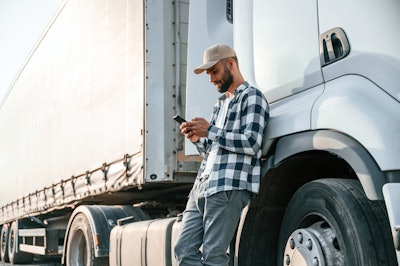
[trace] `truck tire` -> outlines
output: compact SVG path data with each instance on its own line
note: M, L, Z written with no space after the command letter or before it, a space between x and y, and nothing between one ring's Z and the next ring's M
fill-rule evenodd
M102 257L96 258L94 250L94 241L92 232L90 224L87 218L83 213L77 214L72 223L68 236L67 248L66 257L66 265L69 266L99 266L108 265L108 257Z
M287 207L282 223L279 240L278 251L278 265L324 265L328 266L341 265L379 266L397 265L397 261L385 206L382 201L368 201L358 180L334 179L321 179L303 185L295 194Z
M1 229L0 244L0 249L1 261L4 263L9 262L8 251L8 246L9 230L9 226L6 224L4 224Z
M20 251L17 245L20 243L19 237L19 233L18 222L14 221L11 225L9 233L8 244L8 252L9 260L11 264L28 264L32 262L33 258L33 254Z

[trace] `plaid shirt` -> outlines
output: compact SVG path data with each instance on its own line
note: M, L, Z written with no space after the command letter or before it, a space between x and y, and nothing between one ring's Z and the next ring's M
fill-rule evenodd
M215 162L211 173L208 179L208 184L204 196L206 197L221 191L238 190L247 190L254 193L258 193L259 189L261 168L260 162L262 150L261 148L264 128L266 127L269 116L269 109L268 104L262 92L245 82L236 89L234 93L234 97L230 103L225 121L224 128L216 128L215 122L222 103L225 99L225 95L219 98L219 101L215 104L208 131L206 138L202 138L195 144L200 153L203 157L203 161L198 172L198 180L202 177L212 142L217 142L219 145Z

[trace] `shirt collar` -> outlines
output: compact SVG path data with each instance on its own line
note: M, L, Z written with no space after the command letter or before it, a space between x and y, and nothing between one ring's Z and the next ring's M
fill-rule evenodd
M237 87L234 91L234 97L238 95L242 92L248 87L249 87L249 83L246 81L245 81ZM227 97L225 93L223 95L219 97L219 100L225 100Z
M234 91L234 95L238 95L239 94L246 89L249 85L247 81L245 81Z

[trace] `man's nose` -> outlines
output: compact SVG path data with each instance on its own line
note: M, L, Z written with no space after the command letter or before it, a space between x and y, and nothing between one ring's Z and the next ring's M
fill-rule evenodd
M209 80L212 84L215 80L215 79L214 75L210 74L209 75Z

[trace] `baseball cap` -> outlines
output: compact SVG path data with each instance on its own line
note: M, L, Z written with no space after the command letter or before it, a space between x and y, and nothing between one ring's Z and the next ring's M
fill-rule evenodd
M208 48L204 51L203 60L203 64L195 68L194 71L195 74L199 74L217 64L219 60L232 57L236 57L236 53L235 52L232 48L227 45L220 44L216 44Z

